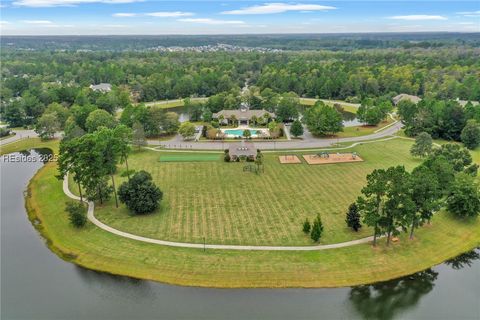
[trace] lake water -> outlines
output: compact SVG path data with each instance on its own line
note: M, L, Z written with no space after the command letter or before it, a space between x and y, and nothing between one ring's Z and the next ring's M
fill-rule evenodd
M475 250L452 261L404 278L372 285L350 288L326 289L215 289L172 286L154 282L137 280L87 270L61 260L48 249L27 218L24 206L23 193L31 177L42 166L42 162L6 162L1 158L1 319L223 319L424 319L480 319L480 250Z

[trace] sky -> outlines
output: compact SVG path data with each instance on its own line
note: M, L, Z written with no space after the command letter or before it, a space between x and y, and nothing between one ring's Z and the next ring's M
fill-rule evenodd
M0 34L5 35L126 35L197 34L254 34L277 33L345 33L378 32L480 32L480 0L468 1L333 1L300 1L296 2L224 0L203 1L193 0L164 1L160 0L0 0Z

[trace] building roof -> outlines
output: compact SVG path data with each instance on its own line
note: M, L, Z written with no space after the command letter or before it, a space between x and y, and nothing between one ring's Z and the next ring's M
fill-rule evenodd
M111 91L111 84L107 83L101 83L97 85L90 85L90 88L95 91L101 91L106 92Z
M254 116L258 117L259 118L263 117L266 113L270 115L271 118L275 118L275 114L267 111L263 109L261 110L255 110L242 109L238 110L222 110L217 113L213 113L213 118L218 119L222 114L225 120L226 119L230 119L233 114L235 116L237 120L249 120Z
M479 102L477 101L470 101L457 99L458 103L463 107L465 107L465 105L469 102L471 102L474 106L479 104Z
M256 156L257 152L257 150L254 145L254 144L250 142L246 142L242 140L242 142L240 143L233 143L229 145L229 152L230 156L234 156L238 157L243 156Z
M416 104L417 103L422 100L420 97L412 95L406 94L400 94L392 98L394 104L396 105L401 101L407 100L412 102Z

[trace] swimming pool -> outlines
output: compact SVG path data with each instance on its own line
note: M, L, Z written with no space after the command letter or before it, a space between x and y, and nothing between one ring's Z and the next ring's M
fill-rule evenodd
M224 130L224 132L227 136L231 136L238 137L238 136L242 137L245 130L246 129L228 129ZM250 132L252 136L256 136L258 134L259 130L248 129Z

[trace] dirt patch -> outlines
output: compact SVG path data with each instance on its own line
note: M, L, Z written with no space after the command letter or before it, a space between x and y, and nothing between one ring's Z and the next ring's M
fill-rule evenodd
M303 155L303 157L307 163L311 165L320 164L331 164L338 163L359 162L363 162L364 160L356 154L350 153L333 153L329 154L325 153L323 154L319 153L314 155Z
M298 164L302 162L296 155L282 155L278 157L281 164Z

